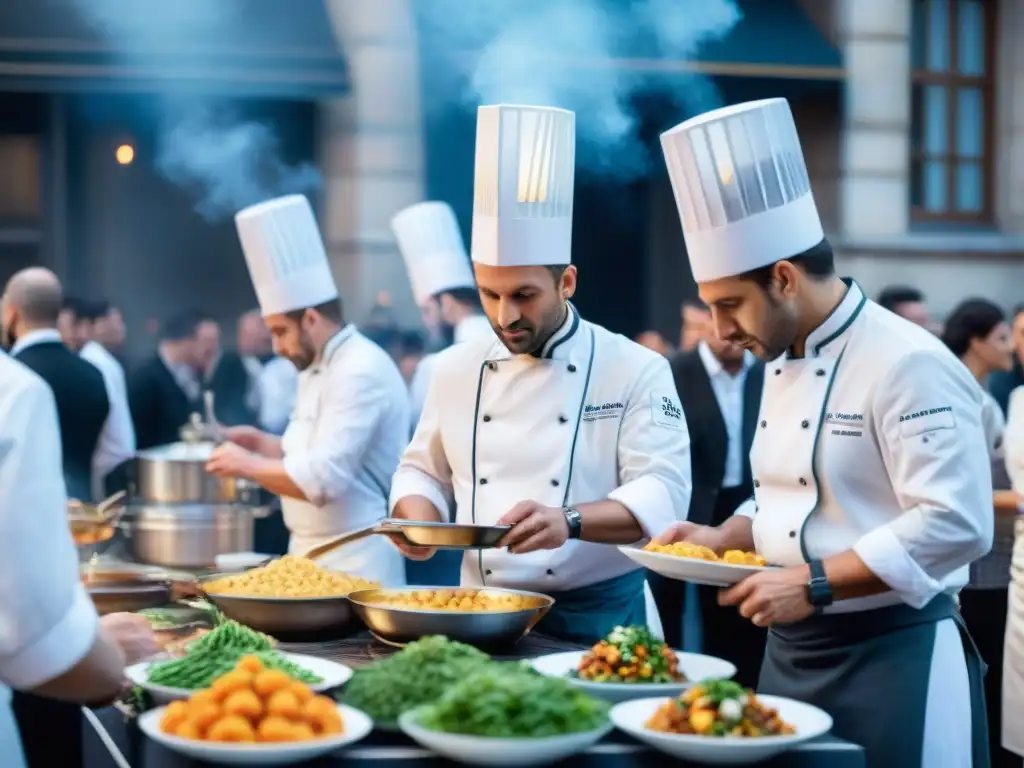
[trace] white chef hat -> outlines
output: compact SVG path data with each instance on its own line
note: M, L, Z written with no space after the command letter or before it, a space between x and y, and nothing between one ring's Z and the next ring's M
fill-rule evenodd
M546 107L497 105L479 107L477 124L472 237L472 257L475 262L494 266L571 264L571 250L575 160L575 114L571 111Z
M339 297L320 233L309 201L303 195L289 195L242 209L235 218L238 233L262 314L266 316L314 307Z
M421 306L438 293L448 290L475 287L475 280L454 211L444 202L423 202L405 208L392 218L391 226L405 262L416 302Z
M678 209L693 275L698 283L736 275L794 256L818 244L824 237L792 114L786 99L776 98L745 103L715 110L683 122L660 136Z

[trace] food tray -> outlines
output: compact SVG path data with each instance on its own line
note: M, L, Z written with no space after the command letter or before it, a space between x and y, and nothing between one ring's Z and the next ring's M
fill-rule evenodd
M619 550L633 561L653 572L670 579L717 587L726 587L734 585L750 575L768 570L772 566L756 566L738 565L648 551L636 546L620 546Z

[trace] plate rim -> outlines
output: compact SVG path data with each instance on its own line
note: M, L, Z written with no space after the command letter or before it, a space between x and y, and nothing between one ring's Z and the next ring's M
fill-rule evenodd
M634 545L621 545L617 548L629 557L629 553L640 553L641 556L653 558L657 561L663 562L688 563L716 569L722 569L733 572L741 572L749 575L779 568L779 566L770 565L760 566L729 563L685 556L671 555L664 553L650 551Z

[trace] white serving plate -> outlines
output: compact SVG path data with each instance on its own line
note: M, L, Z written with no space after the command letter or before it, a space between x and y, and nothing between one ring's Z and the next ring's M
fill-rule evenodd
M654 572L667 578L709 586L722 587L732 586L750 575L767 570L771 567L737 565L647 551L635 546L620 546L619 550L633 561Z
M291 653L277 652L282 656L299 666L321 678L322 682L308 686L313 690L320 693L339 687L348 681L354 672L343 664L320 658ZM153 684L148 681L148 670L151 665L158 662L143 662L126 668L126 676L133 684L142 688L151 696L155 704L165 704L175 700L187 699L196 691Z
M608 733L613 727L611 722L596 730L559 736L532 739L526 738L497 738L445 733L431 730L419 726L414 720L419 713L419 708L402 714L398 722L402 731L421 746L437 754L455 761L481 766L524 766L547 765L587 750Z
M678 661L678 668L687 678L688 682L672 683L632 683L610 682L601 683L579 679L570 674L577 669L586 651L571 651L538 657L530 661L535 670L547 676L563 678L593 696L614 702L656 696L670 698L678 695L695 684L705 680L731 678L736 672L736 667L728 661L707 655L675 651Z
M166 708L162 707L146 712L138 718L139 727L149 738L168 749L193 759L223 765L260 766L275 766L290 765L314 759L365 738L373 728L372 720L361 711L339 704L338 709L344 724L344 733L310 741L268 744L264 743L239 744L235 743L217 743L186 739L164 733L158 727Z
M796 734L753 738L728 736L721 737L669 734L646 729L645 723L667 699L661 697L633 700L616 704L611 711L611 718L616 727L652 748L681 760L691 761L696 764L721 765L747 765L766 760L802 743L825 734L832 728L832 718L825 712L809 704L776 696L758 695L758 699L766 705L777 710L781 718L795 728Z

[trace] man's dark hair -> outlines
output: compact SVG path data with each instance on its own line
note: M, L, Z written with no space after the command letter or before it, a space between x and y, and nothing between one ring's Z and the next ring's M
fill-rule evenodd
M344 315L341 300L336 299L311 307L292 311L285 313L286 317L297 322L301 320L307 309L311 309L319 313L327 320L340 325L344 324Z
M159 341L181 341L195 337L197 327L201 318L201 313L193 311L186 311L171 316L160 327Z
M546 269L548 269L552 275L557 285L569 265L567 264L562 264L560 265L546 265Z
M1011 316L1014 320L1021 315L1024 314L1024 304L1019 304L1014 307L1013 311Z
M895 285L884 288L879 294L877 298L877 303L886 309L893 312L901 305L911 303L920 303L925 301L925 296L921 291L912 287L903 285Z
M421 355L425 353L426 349L426 341L421 333L414 331L404 331L399 336L397 343L398 356L404 356Z
M822 281L836 274L833 249L827 239L823 239L816 245L809 249L784 260L793 264L803 272L813 281ZM771 284L775 263L743 273L740 277L752 281L761 287L767 289Z
M102 300L93 301L91 300L78 300L77 306L73 310L77 320L93 323L105 317L109 311L110 303Z
M984 299L968 299L956 307L945 323L941 339L958 358L962 358L967 352L973 339L985 339L999 325L1005 321L1005 315L997 305Z
M479 294L476 288L466 287L460 287L442 291L436 296L439 298L443 295L448 295L455 301L478 313L482 312L482 307Z

